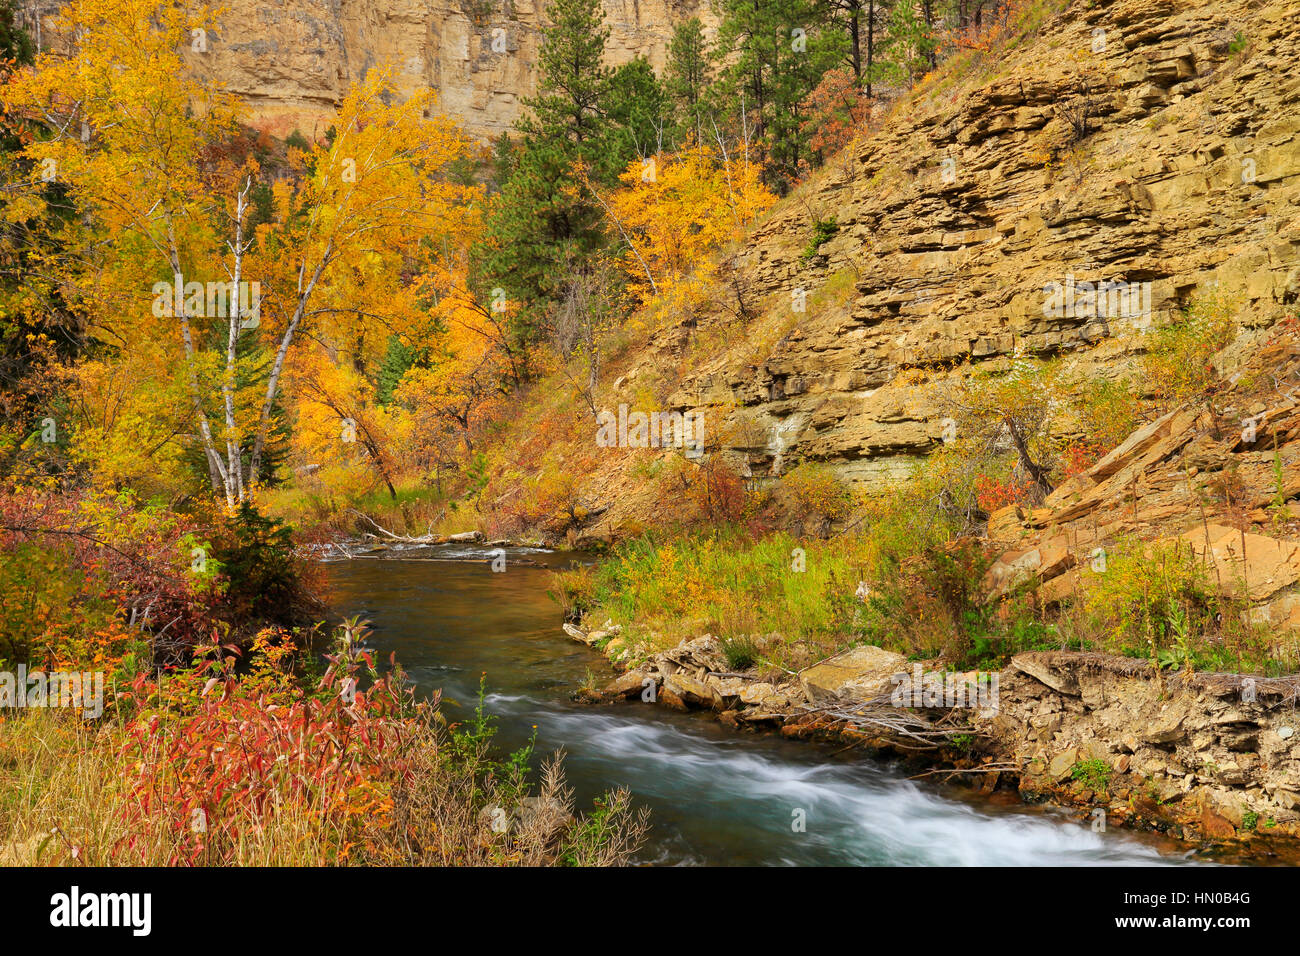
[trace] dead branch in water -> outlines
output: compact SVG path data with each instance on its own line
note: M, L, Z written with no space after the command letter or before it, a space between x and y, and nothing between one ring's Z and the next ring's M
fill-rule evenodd
M395 534L377 523L374 519L355 509L348 508L348 511L359 518L365 521L387 538L399 543L420 544L438 544L445 543L447 537L432 534L416 537Z

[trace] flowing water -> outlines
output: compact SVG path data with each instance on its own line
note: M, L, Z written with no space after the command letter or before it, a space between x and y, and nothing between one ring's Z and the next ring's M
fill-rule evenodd
M640 702L595 707L571 702L570 694L592 675L602 684L614 673L601 655L562 634L560 610L547 593L547 567L566 567L572 556L510 549L505 573L493 573L484 548L411 549L405 557L327 562L332 607L341 616L362 615L375 631L371 643L384 661L393 650L423 693L442 687L448 720L464 719L475 706L481 677L487 684L486 708L498 717L497 744L513 750L536 734L539 754L563 749L567 779L582 806L606 790L623 785L652 813L652 832L643 860L661 864L1141 865L1194 863L1191 853L1169 842L1116 830L1100 834L1062 812L974 796L966 789L911 781L890 766L830 747L728 730L703 714L681 714Z

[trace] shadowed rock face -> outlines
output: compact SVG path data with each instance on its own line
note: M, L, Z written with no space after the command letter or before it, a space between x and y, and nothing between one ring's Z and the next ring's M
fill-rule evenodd
M535 92L544 0L433 0L427 4L403 0L290 0L275 4L235 0L226 4L230 11L211 46L211 70L251 106L256 121L282 136L297 128L308 134L328 127L330 110L340 101L351 82L377 66L391 64L398 72L400 85L408 91L428 86L437 92L443 110L460 120L473 136L484 138L507 131L523 111L523 100ZM642 54L658 71L663 67L674 26L697 14L709 28L717 22L705 0L605 0L608 63L618 66Z

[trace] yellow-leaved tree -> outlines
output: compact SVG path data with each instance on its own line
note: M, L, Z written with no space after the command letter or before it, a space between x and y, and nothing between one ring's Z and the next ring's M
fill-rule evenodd
M760 180L761 168L756 164L716 156L703 147L693 147L674 154L663 154L631 162L619 178L624 185L605 196L587 181L584 186L595 196L611 228L624 245L622 262L629 278L629 292L638 303L667 292L688 277L703 279L708 275L707 256L727 242L738 239L757 216L774 204L777 198Z
M289 174L275 178L271 214L253 225L254 192L269 186L249 146L238 104L215 83L189 70L180 50L202 56L197 40L214 27L212 10L189 11L159 0L81 0L63 11L61 33L68 43L39 57L32 68L15 72L0 92L5 110L25 121L31 134L25 150L32 162L59 182L76 215L59 218L60 271L69 301L84 313L97 338L123 356L139 343L163 338L189 397L193 429L204 453L213 490L231 506L251 496L278 412L288 355L305 334L346 343L351 350L378 350L388 335L422 318L423 308L409 281L428 262L463 244L479 189L459 184L447 171L471 146L455 122L437 113L427 90L402 99L389 72L376 69L350 90L339 109L333 136L289 152ZM41 214L44 192L30 184L29 215Z

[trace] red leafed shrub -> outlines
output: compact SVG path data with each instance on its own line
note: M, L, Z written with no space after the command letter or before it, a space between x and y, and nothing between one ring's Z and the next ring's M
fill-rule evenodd
M835 153L850 141L854 135L865 128L871 113L871 103L859 85L852 70L846 67L827 72L814 90L807 95L801 104L810 118L802 124L803 132L810 134L809 145L812 150L828 155Z
M156 663L184 663L216 628L244 640L266 620L285 625L301 621L313 606L308 591L313 571L293 555L290 532L246 506L230 517L219 513L186 514L157 504L142 504L128 494L106 495L22 491L0 495L0 553L11 559L0 565L0 658L34 664L95 662L83 652L94 645L94 653L105 652L99 637L109 632L122 636L120 652L130 636L148 637Z
M1025 501L1031 498L1034 489L1031 481L1011 477L1003 479L982 475L976 479L975 485L976 499L980 508L987 512L991 512L1007 506Z
M213 575L192 572L198 527L192 519L158 507L141 507L127 496L103 497L80 494L53 496L33 491L0 495L0 552L9 558L0 570L0 657L34 664L73 663L83 657L80 649L95 644L97 653L106 650L92 637L113 631L124 636L130 627L146 628L155 635L157 650L193 645L211 628L208 608L215 596Z
M1101 442L1088 442L1078 441L1067 446L1062 453L1061 466L1064 477L1068 479L1089 470L1102 456L1105 450L1105 445Z
M737 521L744 515L747 502L744 480L736 470L715 454L706 456L697 467L690 468L689 496L701 515L711 521Z
M345 627L342 651L327 658L331 663L315 695L301 692L289 672L294 648L285 640L263 642L250 675L235 677L233 656L212 656L206 663L156 685L139 677L130 694L138 702L164 705L140 718L129 732L123 753L133 797L126 805L126 835L114 849L120 862L139 862L158 858L160 845L172 865L224 865L234 862L239 843L274 822L280 834L293 829L306 839L332 841L342 857L358 839L362 824L391 811L389 787L404 774L404 744L415 730L399 671L390 678L378 678L368 652L358 646L363 630L353 622ZM363 669L374 681L368 691L357 690L354 682ZM219 654L230 647L204 649Z

